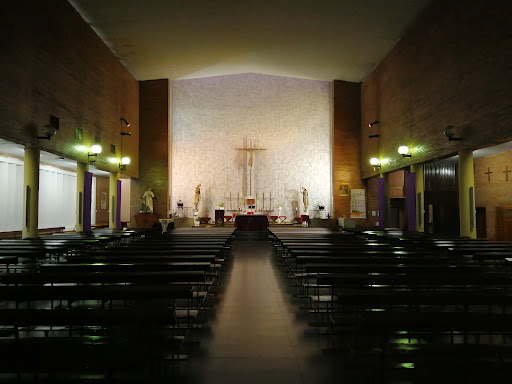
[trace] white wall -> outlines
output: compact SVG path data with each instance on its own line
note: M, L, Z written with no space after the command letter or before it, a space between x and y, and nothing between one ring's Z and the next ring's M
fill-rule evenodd
M295 215L295 208L302 209L301 186L305 186L309 191L309 210L318 201L331 210L331 151L330 82L317 81L255 74L236 75L173 81L172 159L171 202L173 208L180 199L189 207L193 207L194 189L197 184L202 184L201 195L200 215L214 217L213 212L221 201L226 202L226 209L237 209L240 204L235 201L229 201L229 197L242 196L248 194L247 179L247 152L235 150L247 144L246 139L253 139L253 146L267 149L256 152L253 168L252 195L258 197L258 209L263 208L261 198L264 192L267 199L265 209L276 209L277 202L283 204L282 214L292 219ZM271 207L268 200L270 192L275 196Z
M76 224L76 177L75 173L52 167L41 165L39 175L39 217L38 228L63 227L69 230L74 229ZM23 166L23 161L15 158L5 157L0 156L0 232L22 230L23 208L23 185L24 181Z
M24 178L23 167L23 162L17 159L4 157L0 157L0 232L18 231L22 231L23 201L23 182Z
M38 228L64 227L68 230L74 230L76 223L76 173L66 171L56 168L42 165L40 168L39 193L39 209Z

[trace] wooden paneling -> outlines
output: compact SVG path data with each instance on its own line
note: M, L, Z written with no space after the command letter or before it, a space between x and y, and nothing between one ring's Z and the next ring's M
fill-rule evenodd
M154 204L154 213L161 218L167 217L168 199L169 166L168 162L169 154L169 111L170 101L169 80L163 79L140 82L140 130L141 134L140 141L140 178L132 180L131 199L131 215L139 213L141 202L140 197L149 186L155 195Z
M352 188L364 188L360 171L360 134L359 130L360 124L360 83L353 83L335 80L333 84L333 167L334 176L333 179L334 213L334 217L350 217L350 196L340 196L340 184L349 184L349 195ZM357 222L364 222L364 219L358 219Z

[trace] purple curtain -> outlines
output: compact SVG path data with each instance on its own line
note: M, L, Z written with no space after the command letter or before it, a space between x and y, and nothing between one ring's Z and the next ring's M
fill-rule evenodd
M117 180L117 192L116 211L116 228L120 229L121 227L121 180Z
M406 179L406 202L407 222L408 222L407 226L409 231L416 231L416 187L415 189L416 183L416 173L408 173Z
M84 184L83 207L83 231L91 231L91 212L92 190L92 176L93 176L91 172L84 172Z
M379 178L378 181L378 185L379 217L379 228L383 229L385 228L386 216L386 204L385 187L384 178Z

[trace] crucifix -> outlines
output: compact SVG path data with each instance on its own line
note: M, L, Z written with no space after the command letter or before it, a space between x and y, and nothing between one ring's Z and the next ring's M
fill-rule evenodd
M490 167L488 167L488 171L484 174L487 174L488 176L488 182L490 182L490 174L494 173L490 171Z
M512 172L511 170L508 170L508 165L506 165L506 170L502 172L505 173L506 177L506 181L508 181L508 175L511 171Z
M247 148L236 148L236 150L246 151L249 155L248 164L247 162L249 174L249 191L248 196L252 195L252 169L254 161L254 151L256 151L267 150L264 148L253 148L252 144L252 139L249 139L248 142Z

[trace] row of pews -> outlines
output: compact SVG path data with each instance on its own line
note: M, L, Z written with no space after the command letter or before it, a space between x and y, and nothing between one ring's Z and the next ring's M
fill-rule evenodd
M276 256L303 307L310 317L310 324L319 327L328 338L327 351L337 354L347 370L353 370L363 376L367 382L397 383L401 381L410 383L451 382L479 383L484 382L512 382L512 243L504 242L456 238L440 238L430 235L406 235L397 230L342 233L317 230L301 230L273 229L271 236Z
M75 233L61 233L42 237L36 240L0 240L0 382L89 383L161 382L180 376L180 362L188 358L192 345L197 344L199 331L208 317L208 313L214 304L215 292L230 261L230 246L233 230L225 228L201 229L178 229L171 233L157 236L154 232L102 229L87 234Z

